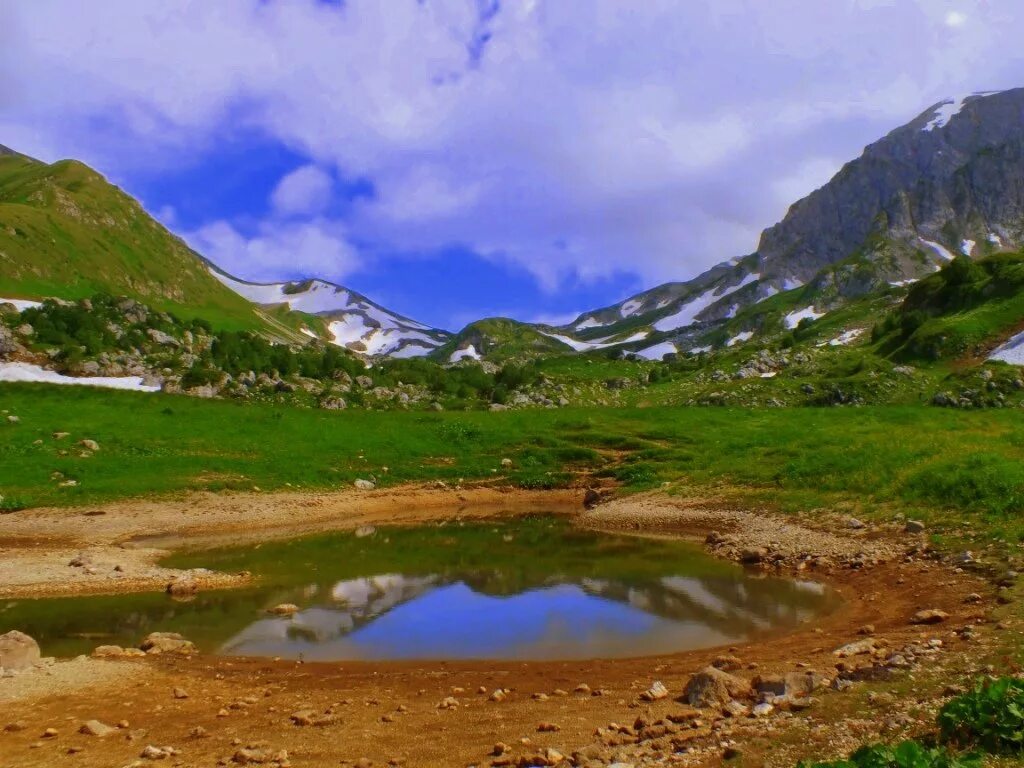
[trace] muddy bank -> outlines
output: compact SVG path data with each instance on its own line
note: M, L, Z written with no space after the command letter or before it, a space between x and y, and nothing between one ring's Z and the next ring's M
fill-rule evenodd
M536 513L570 513L582 508L583 491L530 491L484 487L457 488L417 486L373 491L346 490L328 493L285 493L191 494L179 500L133 500L85 508L38 508L4 516L0 545L0 598L109 594L164 590L174 579L189 578L202 590L243 585L251 578L246 574L182 573L155 565L173 549L194 549L285 539L315 533L349 530L368 525L413 525L442 520L464 520ZM69 565L79 559L82 565Z
M616 500L585 513L576 494L505 493L488 488L455 493L420 488L374 494L212 497L146 505L146 512L127 504L103 508L105 514L84 521L66 509L28 512L21 525L41 524L68 552L68 540L112 548L155 530L162 531L161 546L259 540L385 522L404 524L535 511L574 512L578 524L640 534L708 539L710 551L735 559L755 559L758 568L825 581L845 596L844 606L828 617L784 636L732 647L647 658L577 662L310 663L166 655L127 660L80 660L66 673L67 662L0 682L0 727L12 722L17 728L0 735L0 749L20 766L63 764L71 750L80 766L131 765L148 745L174 747L170 762L185 765L243 764L257 754L269 764L303 766L348 765L458 766L528 764L539 755L576 755L576 765L718 765L729 749L765 765L789 766L804 754L835 755L881 733L892 739L923 727L946 685L978 673L987 652L1006 631L989 618L994 590L978 576L940 564L917 552L921 538L835 519L807 525L799 520L655 494ZM731 673L744 680L814 670L819 684L806 708L777 707L763 716L726 716L721 708L695 711L679 700L694 673L726 655ZM117 729L103 739L78 733L80 725L94 718ZM948 615L936 625L912 624L915 613L936 608ZM644 702L642 694L659 680L670 695ZM836 650L860 642L863 652L840 658ZM838 691L832 681L845 676L850 682ZM252 503L260 505L251 523L246 516ZM42 589L54 583L45 576L34 581ZM57 729L53 738L40 738L46 728ZM44 548L47 538L36 528L34 534ZM508 753L492 755L499 742Z

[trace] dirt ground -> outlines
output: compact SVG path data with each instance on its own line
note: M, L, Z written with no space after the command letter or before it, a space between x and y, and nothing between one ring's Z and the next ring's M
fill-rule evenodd
M728 649L706 650L653 658L579 662L308 663L166 655L135 659L62 661L0 681L0 746L0 767L71 765L93 768L151 764L142 754L146 746L171 747L174 753L154 764L193 766L252 764L306 766L450 766L530 765L576 752L579 765L717 765L733 754L730 765L790 765L810 750L824 757L842 753L878 732L914 733L947 684L974 673L1006 627L989 619L995 589L979 576L911 554L921 537L831 519L818 524L657 494L619 499L584 512L581 493L418 488L374 492L196 495L179 501L124 502L86 510L38 509L5 517L0 564L0 595L6 598L164 588L172 573L155 568L155 560L169 549L294 536L311 531L548 511L572 515L578 524L644 535L700 537L715 530L713 552L739 559L758 551L773 572L803 574L832 585L845 599L840 609L796 632ZM870 657L838 660L834 650L869 634L886 653L924 645L908 695L904 683L869 683L844 693L824 689L814 694L815 705L797 712L777 712L765 718L724 719L719 711L696 713L677 700L691 675L724 653L738 657L741 677L814 669L830 680L840 664L864 664ZM68 560L81 551L93 552L96 573L69 576ZM909 623L915 611L940 608L950 617L933 627ZM117 728L104 738L78 733L83 723L92 719ZM651 704L638 697L658 679L672 694ZM295 725L291 715L308 710L319 725ZM238 582L244 577L208 578L211 587ZM499 741L510 748L502 759L491 755ZM502 701L491 700L496 689L507 691ZM967 639L963 627L978 627Z

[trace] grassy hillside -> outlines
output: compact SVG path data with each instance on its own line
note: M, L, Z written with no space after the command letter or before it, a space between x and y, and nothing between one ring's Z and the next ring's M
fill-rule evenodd
M136 201L79 161L63 161L48 165L20 155L0 155L0 297L53 297L69 299L85 298L100 292L137 298L156 308L185 317L200 316L219 327L233 329L268 329L268 318L256 312L248 302L219 283L208 272L204 262L181 241L149 216ZM274 322L274 328L284 336L293 335L287 323Z
M542 333L532 326L508 318L487 318L470 324L457 334L447 343L430 354L433 359L445 361L456 351L472 345L477 352L490 360L500 362L508 359L533 357L545 354L554 354L573 351L568 345Z
M551 487L594 476L611 478L637 489L659 487L664 481L692 493L725 494L790 510L827 509L888 520L897 511L959 526L984 526L987 535L1024 539L1024 424L1016 411L996 410L966 412L916 407L881 407L850 409L584 409L446 413L359 411L329 412L168 396L12 384L0 385L0 411L19 416L18 423L0 422L0 490L7 508L44 504L82 504L112 498L189 490L349 486L354 479L372 477L385 484L424 480L495 479L527 487ZM77 439L97 439L101 450L85 458L73 449ZM58 430L72 433L60 441L51 436ZM500 467L505 457L514 460L510 469Z

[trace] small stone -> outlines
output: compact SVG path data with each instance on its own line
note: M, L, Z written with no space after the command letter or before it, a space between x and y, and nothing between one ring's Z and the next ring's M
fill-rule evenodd
M356 479L353 484L356 489L361 490L373 490L376 488L376 484L368 480L362 479Z
M561 727L559 725L549 722L542 722L538 724L537 729L538 732L556 732L561 730Z
M872 624L866 624L858 629L858 634L863 635L873 635L875 632L875 626Z
M751 711L752 717L759 718L766 717L774 712L774 706L769 703L761 703L754 706Z
M269 613L279 616L292 616L300 611L299 607L294 604L286 603L284 604L279 604L268 610Z
M459 706L459 702L453 697L448 697L444 698L437 706L437 709L445 710L454 709Z
M904 529L906 533L915 534L921 533L925 530L925 526L923 522L914 520L910 520L906 522Z
M80 727L79 733L86 735L102 738L116 731L116 728L107 725L97 720L89 720Z
M661 681L655 681L649 689L640 694L641 700L650 702L657 701L667 698L670 695L668 690Z
M511 751L511 747L509 745L502 742L499 742L494 745L491 755L496 756L500 756L505 754Z
M173 698L180 700L189 698L189 694L183 689L179 687L175 687L172 692Z
M119 658L125 656L125 650L123 647L115 645L104 645L96 647L91 655L95 658Z
M42 735L42 738L47 739L52 739L58 737L58 731L54 728L50 727L45 729Z

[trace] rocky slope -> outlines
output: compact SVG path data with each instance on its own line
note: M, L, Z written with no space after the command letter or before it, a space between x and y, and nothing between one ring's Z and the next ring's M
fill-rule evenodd
M662 285L613 306L585 313L560 331L583 341L629 330L644 335L631 349L686 350L701 346L701 338L748 307L781 293L793 292L792 299L802 301L804 310L817 314L888 285L906 283L925 276L960 253L975 257L1020 248L1024 235L1024 88L1002 92L970 95L941 102L868 147L821 188L794 204L781 222L765 230L755 253L720 264L690 281Z

